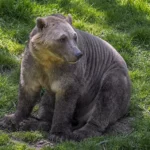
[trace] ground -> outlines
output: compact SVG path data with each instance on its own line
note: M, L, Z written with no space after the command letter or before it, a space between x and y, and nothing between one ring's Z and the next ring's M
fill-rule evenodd
M21 0L23 1L15 0L0 0L0 117L15 111L17 100L19 79L20 65L22 54L23 51L30 32L34 26L36 17L41 16L45 16L54 13L61 13L65 15L70 14L73 16L73 25L77 28L98 36L106 40L116 48L126 61L129 69L129 73L132 81L132 91L131 102L128 116L134 118L132 122L133 131L129 134L117 135L106 135L96 138L91 138L79 143L71 142L66 142L56 145L49 145L46 140L47 134L40 132L21 132L5 133L4 131L0 131L0 150L25 150L38 149L42 146L41 150L97 150L101 149L106 150L146 150L150 149L150 72L150 0L50 0ZM36 111L37 107L33 110Z

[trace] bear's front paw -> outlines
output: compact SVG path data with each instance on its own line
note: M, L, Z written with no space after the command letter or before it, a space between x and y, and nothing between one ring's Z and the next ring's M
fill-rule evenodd
M50 129L50 123L49 123L45 121L41 121L33 118L29 118L25 120L24 119L21 123L20 121L19 128L19 130L24 131L33 131L37 130L44 131L49 131Z
M14 131L18 130L18 124L16 120L16 118L14 114L10 114L12 115L7 115L4 117L0 119L0 129L5 130Z
M48 138L51 142L57 142L70 141L71 139L70 140L71 134L72 133L65 134L67 133L60 133L56 134L50 134Z
M22 131L28 131L33 130L34 132L37 128L37 123L34 121L32 121L28 119L24 120L23 121L19 123L19 130Z
M57 142L55 143L60 142L61 142L65 141L65 137L61 135L62 136L58 135L52 134L47 138L52 142Z

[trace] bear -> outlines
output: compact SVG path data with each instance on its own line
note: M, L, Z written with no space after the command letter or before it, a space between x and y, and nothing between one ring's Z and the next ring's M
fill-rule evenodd
M49 132L49 141L60 141L69 140L80 141L86 138L100 136L106 131L108 127L113 125L120 119L126 115L128 111L130 101L131 89L131 84L126 63L120 54L107 42L99 37L95 36L83 31L77 29L73 27L71 14L66 17L60 14L55 14L45 17L38 17L36 21L36 25L30 34L28 43L25 49L21 67L18 102L17 109L14 114L8 115L1 119L0 124L0 129L17 130L27 129L32 130L42 129ZM31 113L38 100L40 104L37 118L32 118ZM45 90L44 94L40 99L40 92L43 87Z

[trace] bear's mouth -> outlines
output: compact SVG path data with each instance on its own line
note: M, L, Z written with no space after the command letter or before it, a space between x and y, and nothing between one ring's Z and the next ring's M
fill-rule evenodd
M69 62L69 64L76 64L77 62L78 61L74 62Z
M75 61L68 61L69 64L75 64L79 61L77 60Z

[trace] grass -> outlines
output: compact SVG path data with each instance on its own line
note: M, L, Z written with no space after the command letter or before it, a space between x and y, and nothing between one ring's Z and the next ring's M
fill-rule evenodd
M132 92L131 103L129 113L130 116L135 118L133 124L134 130L130 135L104 136L86 140L80 143L68 142L56 145L54 148L44 147L43 150L97 150L101 149L112 150L146 150L150 149L150 82L150 25L150 0L21 0L23 1L15 0L0 0L0 116L15 111L17 101L20 66L20 56L24 48L30 32L34 26L36 17L41 16L45 16L53 13L72 14L74 20L73 24L77 28L98 36L106 40L116 48L125 59L129 68L129 71L132 82ZM35 148L28 145L46 137L44 135L38 132L25 132L5 133L0 130L0 150L30 150ZM19 143L14 142L12 139L14 138L20 141Z

